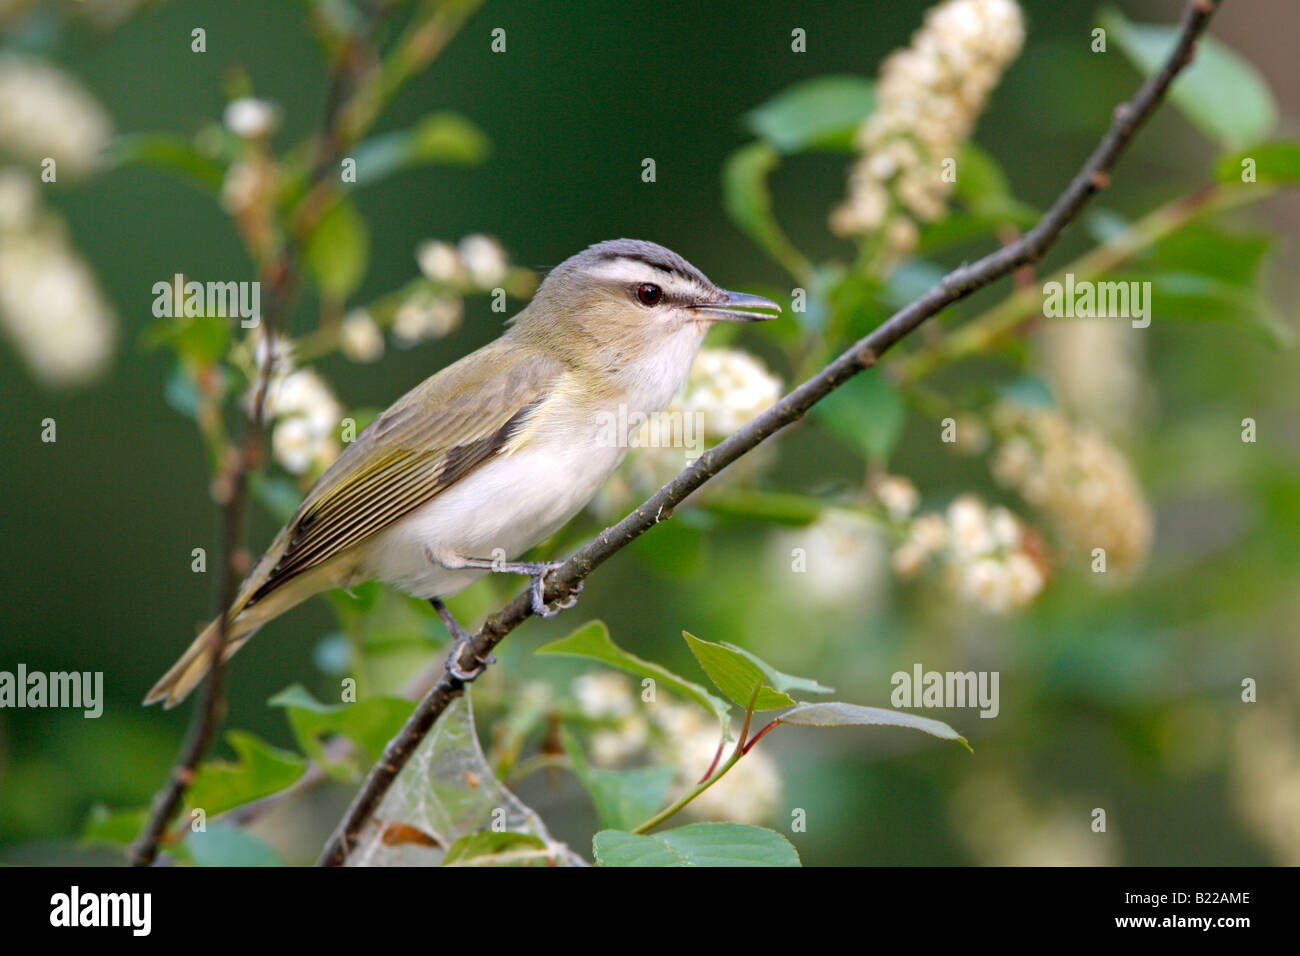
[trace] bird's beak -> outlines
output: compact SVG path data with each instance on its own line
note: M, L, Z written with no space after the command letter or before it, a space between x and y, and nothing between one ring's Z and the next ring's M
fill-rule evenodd
M716 321L751 322L773 319L782 311L780 305L773 301L760 296L737 292L723 291L721 300L706 302L692 303L691 308L698 312L707 313L710 320Z

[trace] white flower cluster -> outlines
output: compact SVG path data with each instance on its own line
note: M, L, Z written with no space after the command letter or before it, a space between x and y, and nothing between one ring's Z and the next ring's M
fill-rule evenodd
M1033 333L1036 363L1052 386L1052 391L1071 419L1097 428L1108 436L1123 438L1133 436L1142 419L1141 413L1149 388L1145 357L1145 333L1128 323L1105 318L1045 322ZM1105 360L1080 362L1080 355L1105 356Z
M25 55L7 53L0 55L0 150L26 161L38 163L47 158L55 159L58 172L80 177L93 170L112 135L112 127L108 116L89 93L69 74L42 59Z
M977 497L967 494L954 499L945 514L925 513L911 522L906 538L894 554L894 569L903 577L915 576L932 558L940 562L950 584L963 598L991 612L1004 613L1026 606L1040 593L1046 582L1046 573L1031 534L1009 510L1001 507L987 508Z
M455 246L441 240L426 240L417 247L416 256L420 270L429 279L440 284L462 287L467 285L481 289L493 289L506 279L508 268L508 262L505 252L496 240L481 234L473 234L465 237Z
M865 516L854 512L828 507L809 525L776 533L770 539L768 563L775 580L789 586L786 597L824 608L828 605L855 605L866 607L874 605L887 579L889 555L886 540ZM797 559L799 573L791 574Z
M365 309L355 309L344 316L340 328L340 348L345 357L354 362L368 363L376 361L383 356L385 342L383 332L370 314Z
M36 378L49 386L81 385L96 379L106 368L112 356L117 334L117 320L87 265L68 242L64 225L55 213L42 208L37 187L29 176L14 170L0 169L0 324Z
M272 455L287 471L299 475L323 471L341 452L338 428L344 410L322 377L311 368L295 369L282 341L277 339L275 361L263 406L263 420L273 424L271 443ZM266 352L265 340L261 339L256 349L257 368L261 368ZM251 411L256 389L256 384L245 395L245 407Z
M683 422L682 436L687 436L686 427L692 429L688 437L706 447L743 426L776 403L782 393L782 382L756 357L738 348L707 348L700 351L692 365L685 388L660 415L663 420ZM600 514L616 510L623 499L655 490L681 471L688 457L697 457L694 449L667 447L652 440L654 424L648 421L632 439L628 464L602 490L593 506ZM742 480L746 474L765 465L767 448L761 447L734 464L706 487L713 492L727 483Z
M670 405L670 411L679 411L688 415L702 412L707 435L720 439L735 431L772 406L781 396L782 382L768 370L760 360L743 350L726 348L707 348L700 351L693 362L683 394Z
M1058 410L1005 402L993 409L994 429L1003 439L994 456L994 476L1004 485L1015 488L1024 499L1047 515L1065 545L1078 552L1081 561L1090 560L1094 548L1105 549L1107 571L1118 571L1122 577L1139 569L1147 557L1153 532L1153 520L1139 484L1125 456L1094 430L1074 426Z
M968 138L987 99L1008 64L1019 54L1024 38L1022 15L1014 0L948 0L928 10L923 26L913 35L911 47L893 52L882 65L876 91L877 107L859 129L855 142L862 155L850 173L848 199L832 216L832 229L840 235L865 235L882 229L885 245L896 258L914 249L919 235L917 224L943 217L952 183L942 177L941 162L955 158L959 146Z
M464 310L461 295L472 290L492 290L507 279L509 267L505 252L497 241L485 235L474 234L464 237L456 246L440 240L426 240L416 248L416 257L421 273L437 287L423 288L411 295L398 307L391 326L397 343L400 347L410 347L422 341L447 336L461 324Z
M591 757L596 764L613 767L644 751L677 768L676 791L680 793L692 788L713 761L719 742L718 724L696 706L661 699L652 704L641 705L633 695L631 682L621 674L604 672L577 677L571 686L584 716L615 725L596 731L591 738ZM760 746L741 758L730 771L683 810L683 814L699 819L721 819L734 822L759 823L769 818L780 796L780 778L773 760ZM730 750L724 750L719 766L728 758Z

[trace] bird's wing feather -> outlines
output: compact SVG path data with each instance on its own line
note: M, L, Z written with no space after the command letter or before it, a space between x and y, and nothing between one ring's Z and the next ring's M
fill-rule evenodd
M252 604L291 578L319 566L415 510L489 460L507 451L512 437L565 373L563 363L544 355L512 356L497 341L443 370L378 416L323 474L248 579L245 606Z

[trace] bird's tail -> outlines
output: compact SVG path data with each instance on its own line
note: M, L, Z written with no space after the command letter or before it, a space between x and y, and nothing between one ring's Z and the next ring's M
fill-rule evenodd
M206 675L212 666L212 646L218 639L217 633L220 625L220 619L216 619L207 626L180 657L157 682L144 699L145 706L163 700L165 709L169 709L180 703ZM222 656L227 661L255 632L258 625L246 626L237 618L230 622Z

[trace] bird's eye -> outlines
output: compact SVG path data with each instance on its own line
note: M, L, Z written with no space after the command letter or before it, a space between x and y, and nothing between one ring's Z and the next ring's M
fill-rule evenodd
M663 293L661 287L655 284L649 283L642 283L637 288L635 293L638 301L647 306L653 306L660 302Z

